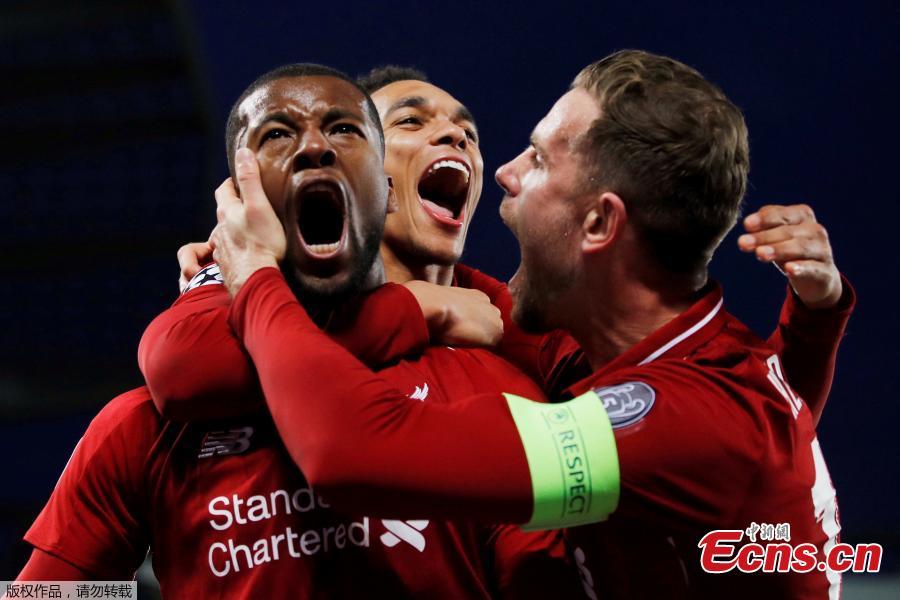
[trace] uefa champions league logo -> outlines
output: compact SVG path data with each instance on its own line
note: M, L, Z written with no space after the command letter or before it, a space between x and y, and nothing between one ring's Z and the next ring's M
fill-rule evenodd
M648 385L642 382L629 382L620 385L594 389L594 392L601 398L611 424L614 429L622 428L640 421L651 409L655 401L655 391Z

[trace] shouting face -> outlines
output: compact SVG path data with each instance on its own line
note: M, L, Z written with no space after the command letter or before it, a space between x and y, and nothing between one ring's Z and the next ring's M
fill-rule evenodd
M468 227L480 196L483 178L483 163L478 144L478 134L471 114L462 104L442 89L423 81L405 80L392 83L376 91L372 97L378 109L385 133L386 150L385 170L392 179L398 202L398 211L389 215L385 229L385 245L403 261L452 266L461 256Z
M579 275L581 238L579 234L583 215L582 204L588 191L584 185L578 142L594 120L600 116L600 109L591 95L581 88L575 88L563 96L535 128L528 147L518 156L498 169L495 180L506 191L500 210L502 218L520 243L521 263L509 286L514 301L512 317L525 329L537 332L546 331L562 326L566 310L565 298L576 286Z
M246 146L254 152L259 163L263 188L284 227L287 241L287 251L283 268L298 288L298 292L316 297L329 297L360 290L381 266L375 262L383 228L389 188L383 167L379 133L367 110L365 96L350 83L330 75L279 78L261 86L242 102L238 111L243 125L236 141L236 147Z

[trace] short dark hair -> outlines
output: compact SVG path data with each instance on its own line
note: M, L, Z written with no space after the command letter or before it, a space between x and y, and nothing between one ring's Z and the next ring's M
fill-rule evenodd
M746 188L749 165L748 133L741 111L713 84L692 68L671 58L635 50L623 50L585 67L574 80L572 87L586 89L597 101L602 113L581 140L581 153L590 187L609 189L621 195L632 221L658 263L674 273L703 274L715 249L737 220Z
M280 66L265 73L253 81L242 93L232 106L226 124L225 137L226 153L230 172L234 177L234 160L236 149L235 145L237 136L243 124L239 114L239 109L244 100L261 87L273 81L286 78L317 76L324 76L333 77L348 82L361 92L366 101L366 107L369 117L379 134L382 156L384 152L384 134L376 108L368 92L355 81L343 72L326 66L313 63L294 63Z
M399 81L413 80L429 83L427 75L422 71L412 67L393 65L386 65L374 68L367 74L357 78L357 85L370 94L392 83Z

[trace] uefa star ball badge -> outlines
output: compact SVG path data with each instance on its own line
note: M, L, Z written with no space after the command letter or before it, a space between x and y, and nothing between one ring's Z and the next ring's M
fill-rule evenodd
M636 423L643 419L651 410L655 402L655 390L646 383L634 381L607 387L597 388L593 391L602 401L613 429L619 429Z

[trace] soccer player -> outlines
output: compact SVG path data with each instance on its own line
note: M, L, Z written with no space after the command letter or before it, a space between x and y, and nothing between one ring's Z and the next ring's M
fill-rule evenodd
M358 83L373 95L386 135L385 168L393 183L398 209L387 216L381 250L388 281L407 284L425 305L460 289L430 290L421 282L479 288L502 306L507 295L504 285L459 263L469 226L480 198L483 173L476 122L468 109L444 90L429 83L426 75L412 68L389 66L375 69ZM853 302L851 287L841 303L842 279L833 264L814 260L831 255L826 234L807 207L801 206L768 206L747 218L748 234L741 237L741 248L747 252L772 247L772 254L756 253L764 262L778 261L786 250L807 260L807 271L791 270L799 264L796 255L787 272L792 288L799 291L800 304L789 293L780 326L768 340L781 356L792 385L808 403L817 420L828 397L837 347ZM226 328L215 329L193 313L206 312L207 306L194 304L191 312L177 306L150 325L141 343L141 366L158 408L165 415L188 420L204 419L219 414L253 410L245 399L254 392L256 383L242 352ZM510 356L552 395L590 373L589 365L571 337L560 331L542 338L520 335L520 330L507 318L500 351ZM456 296L445 309L467 310L450 321L453 331L437 331L443 343L483 344L496 337L494 320L463 296ZM209 243L193 243L179 250L182 290L212 257ZM453 167L445 149L461 145L469 161ZM434 314L440 312L436 306L428 315L432 330L436 330ZM202 362L191 358L202 354ZM215 365L231 365L227 370Z
M482 186L480 160L475 163L473 179L465 199L435 192L429 172L429 148L448 143L447 121L456 122L463 131L455 130L457 143L478 145L478 136L471 113L443 90L430 84L424 74L413 69L391 66L374 70L359 83L371 93L381 117L386 137L386 170L393 180L400 208L387 216L382 252L389 281L404 283L412 279L447 284L455 276L456 285L480 288L502 305L505 286L459 263L468 227L478 202ZM818 420L830 388L836 349L852 304L852 289L847 285L847 297L841 303L842 281L831 260L807 260L807 271L793 270L801 259L825 259L831 255L826 234L807 206L768 206L747 218L748 234L740 238L743 251L757 251L760 259L770 263L793 255L787 274L802 301L798 305L790 293L783 311L781 325L769 341L782 356L791 384L801 393ZM542 339L537 361L532 361L534 338L517 335L518 329L508 318L500 351L510 356L552 394L591 372L573 339L561 331ZM445 212L458 212L458 224L435 212L442 207ZM192 260L191 275L200 267ZM445 177L453 171L443 170Z
M337 511L308 484L285 451L267 414L186 425L158 416L146 387L118 396L101 411L79 443L50 500L25 538L36 548L19 579L128 579L152 547L154 568L165 596L214 598L355 597L376 591L391 597L477 598L580 593L581 589L558 532L524 533L516 527L430 521L416 518L427 509L410 510L401 520L373 519L363 513ZM369 320L366 333L386 322L395 330L420 312L411 295L383 282L383 267L377 253L387 207L394 203L383 168L383 140L376 110L365 92L339 72L315 65L291 65L264 75L250 86L235 105L226 135L229 162L240 165L255 154L265 190L279 215L282 240L288 233L285 268L293 289L316 317L341 331L354 328L336 323L344 316L334 307L360 292L374 290L356 318ZM485 387L538 396L542 393L528 378L488 351L431 348L415 359L384 368L381 373L420 401L440 406ZM398 360L397 349L421 346L415 339L427 336L421 316L411 336L390 337L372 360L380 364ZM199 277L189 295L201 298L215 288ZM341 338L352 346L351 333Z
M555 405L536 404L514 394L480 393L447 406L415 402L320 333L288 289L278 268L284 242L251 160L238 171L243 203L227 190L218 195L220 222L212 238L228 289L234 294L229 320L256 365L267 403L290 454L316 488L337 505L391 516L419 506L431 517L463 515L544 527L573 526L609 519L604 524L570 528L583 574L601 583L607 597L822 598L839 593L840 574L818 570L752 577L703 575L696 543L710 529L743 529L754 522L789 523L792 542L816 545L820 560L839 534L835 495L817 442L810 408L787 386L777 353L724 311L721 290L707 278L707 266L715 248L737 219L748 170L747 132L739 110L697 72L669 58L627 50L588 66L535 129L528 149L497 172L506 194L500 213L518 239L523 260L510 285L513 320L530 331L566 330L578 341L593 372L567 390L571 400ZM819 256L814 267L783 248L789 272L833 267L830 256ZM341 375L324 383L315 377L328 369ZM315 354L291 351L316 346Z

